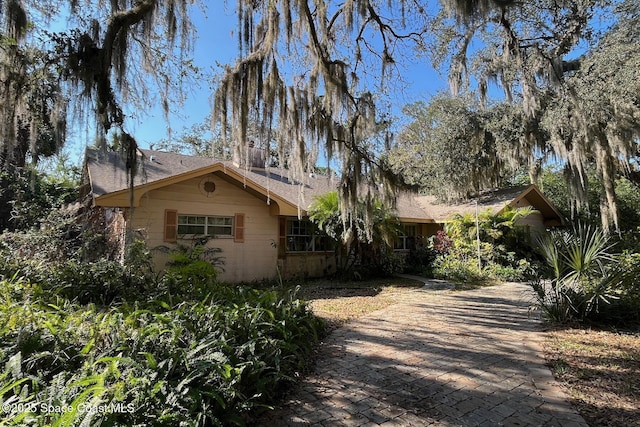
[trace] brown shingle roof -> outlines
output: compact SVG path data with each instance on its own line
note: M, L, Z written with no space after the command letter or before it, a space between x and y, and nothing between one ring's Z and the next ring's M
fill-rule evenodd
M475 213L476 205L476 199L471 199L456 203L448 203L440 202L436 197L428 195L416 196L416 201L425 211L428 216L438 222L443 222L456 214L460 214ZM498 212L524 192L528 187L515 187L483 192L477 200L479 213L489 210L494 213Z
M204 167L212 165L218 161L208 158L197 157L147 150L140 150L143 155L138 157L143 161L139 163L140 171L135 177L134 182L136 186L161 180L176 175ZM129 184L125 162L121 154L113 152L105 152L95 149L86 149L86 160L92 192L95 197L127 189ZM152 155L155 160L150 162Z
M314 174L310 174L304 178L304 182L292 181L287 170L276 168L256 168L246 169L235 166L233 162L150 150L140 150L140 172L136 176L134 182L136 186L157 182L186 173L219 165L223 171L230 171L251 182L263 188L267 194L271 194L280 198L295 206L305 209L311 204L316 196L324 194L335 189L335 183L332 177ZM96 197L128 189L128 180L125 163L120 155L112 152L106 153L93 149L87 149L86 160L90 180L92 195Z
M337 181L334 177L312 174L304 177L304 183L291 181L289 171L277 168L254 168L248 169L235 166L232 162L151 150L140 150L140 171L133 180L136 186L158 182L203 169L202 173L208 173L212 167L218 167L220 172L230 176L239 183L259 188L261 193L269 197L278 198L299 209L306 210L316 197L327 193L336 189ZM107 153L87 148L86 161L93 197L97 197L129 189L125 163L119 154L111 152ZM419 196L407 193L400 193L397 198L396 213L403 220L413 222L443 222L456 213L462 214L475 212L475 200L454 204L439 203L434 196ZM480 197L478 207L481 212L489 209L493 212L498 212L511 202L520 197L533 187L517 187L484 192ZM554 215L555 208L550 205L549 215ZM543 205L549 205L542 195Z

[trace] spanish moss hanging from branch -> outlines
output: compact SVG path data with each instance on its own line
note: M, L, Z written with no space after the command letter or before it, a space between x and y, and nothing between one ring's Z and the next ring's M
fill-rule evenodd
M398 179L378 157L371 144L383 127L378 105L381 99L380 77L389 71L401 46L414 47L426 32L426 21L414 31L399 32L405 28L403 8L360 0L351 0L341 3L299 0L267 1L244 1L238 3L240 54L237 64L227 68L215 95L214 120L231 131L232 144L236 145L238 153L244 153L247 141L248 113L253 109L261 119L260 128L267 130L275 127L280 137L278 151L287 154L286 162L293 179L304 182L305 177L315 165L319 155L326 158L329 165L339 164L340 191L345 209L353 208L360 196L372 197L382 189L390 190L398 184ZM384 191L388 196L394 191Z

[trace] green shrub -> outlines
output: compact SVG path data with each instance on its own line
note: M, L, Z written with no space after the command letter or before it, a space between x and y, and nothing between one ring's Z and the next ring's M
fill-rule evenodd
M0 278L10 278L17 274L51 292L64 298L77 301L83 304L92 303L105 305L125 300L154 298L156 290L155 281L150 265L150 256L143 243L136 241L130 243L124 264L118 259L111 259L107 256L109 249L104 235L83 228L77 220L73 211L57 210L50 214L40 228L16 232L6 232L0 235Z
M423 275L430 278L433 274L433 264L438 253L430 247L424 246L420 246L410 252L405 261L405 271L406 273Z
M145 300L160 296L161 289L157 287L153 275L142 271L134 265L122 264L117 261L102 259L91 262L83 262L72 259L47 263L35 260L22 259L18 265L10 266L5 265L0 272L0 277L8 277L19 275L31 282L36 283L48 292L52 293L66 299L73 300L83 304L93 303L103 305L107 305L124 301Z
M462 282L477 283L483 281L485 278L482 272L478 267L477 261L467 260L451 255L437 258L434 267L434 276L437 278L449 280L456 282Z
M619 287L619 300L629 306L634 308L635 317L640 314L640 253L635 253L625 252L619 256L618 260L620 263L620 270L624 271L625 273Z
M105 235L86 228L82 221L78 221L76 209L58 209L51 211L39 227L15 232L5 232L0 235L0 267L7 268L15 268L24 260L47 263L56 262L63 262L70 259L85 262L91 262L105 257L110 250Z
M214 292L218 284L216 279L218 274L218 269L222 270L223 258L218 255L222 250L205 246L208 238L194 240L191 245L178 245L174 248L161 247L155 249L169 254L170 258L164 276L160 279L159 287L164 290L171 300L188 299L200 300L206 297L209 293Z
M469 282L476 283L489 280L512 281L523 281L530 277L533 269L529 260L531 249L523 230L515 225L518 220L532 213L532 209L506 209L497 214L486 211L477 216L469 214L463 215L455 215L447 225L446 232L440 232L430 240L429 247L436 255L432 265L432 272L435 277L459 282Z
M376 260L375 267L374 269L377 277L384 276L389 276L404 271L406 266L406 261L405 257L389 248L385 248L385 250L381 250Z
M528 280L534 272L530 262L525 259L512 263L516 265L503 265L495 263L490 263L483 268L483 273L490 278L502 281L520 282Z
M288 384L306 368L313 348L323 331L324 325L293 292L262 291L218 284L216 278L221 259L216 250L199 245L174 251L167 275L155 277L150 266L150 253L140 241L129 246L124 263L95 256L91 263L82 250L84 244L73 223L47 230L4 234L0 239L0 397L4 403L22 404L18 410L0 413L0 425L110 425L115 426L148 425L160 426L189 425L197 426L242 424L248 411L269 406ZM106 412L82 411L87 408L107 408Z
M0 397L6 402L35 404L33 412L18 411L0 414L0 424L39 425L128 425L239 425L250 410L270 405L283 389L307 367L309 355L323 330L323 325L295 295L295 291L280 293L221 286L205 301L186 301L171 307L164 301L120 305L111 309L82 305L41 293L38 287L18 278L1 282L0 325L0 366L6 368L0 376ZM109 413L83 413L82 404L94 408L112 408ZM66 413L42 411L41 405L72 409Z
M459 282L465 282L478 283L490 280L509 281L525 281L532 275L533 267L527 259L517 259L514 253L501 250L496 251L493 244L481 242L480 253L481 269L478 264L478 257L477 246L473 246L464 242L455 241L453 246L445 255L437 256L433 264L433 277Z
M640 327L640 253L624 252L615 259L619 264L618 269L621 273L620 280L613 293L613 297L609 299L609 304L601 306L598 312L592 314L591 318L600 322L612 323L618 326L636 328Z
M536 306L548 319L559 322L563 322L576 320L581 321L591 318L600 311L602 306L609 304L619 296L625 273L610 252L611 247L609 237L598 229L580 225L571 231L557 231L539 238L539 246L547 265L547 276L535 278L530 283L536 294Z

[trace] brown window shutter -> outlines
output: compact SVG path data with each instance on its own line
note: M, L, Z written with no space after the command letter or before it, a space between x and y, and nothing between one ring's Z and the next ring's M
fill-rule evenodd
M172 210L166 209L164 219L164 242L176 242L177 238L177 224L178 214L177 210Z
M278 258L286 258L286 217L281 216L279 219L279 231L278 254Z
M236 213L234 221L234 242L240 243L244 242L245 220L245 214L241 213Z

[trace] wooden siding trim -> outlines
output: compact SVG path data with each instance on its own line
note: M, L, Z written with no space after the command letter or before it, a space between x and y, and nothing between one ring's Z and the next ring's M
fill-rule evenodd
M286 217L280 215L279 220L279 239L277 248L278 250L278 258L283 259L287 257L286 248Z
M139 207L143 196L151 191L212 173L220 173L225 177L236 182L243 187L248 187L265 197L269 196L274 201L278 204L279 209L297 215L298 207L275 194L271 193L264 187L250 179L230 169L226 168L223 163L216 163L210 166L167 177L154 182L137 185L133 188L133 207ZM131 198L129 193L130 189L124 189L94 197L94 203L97 206L112 207L126 207L130 205Z

